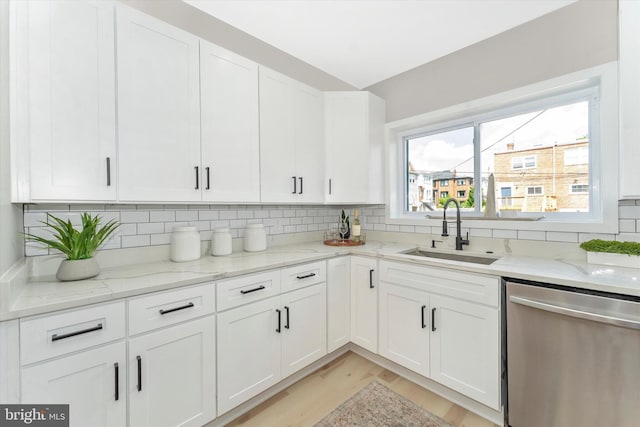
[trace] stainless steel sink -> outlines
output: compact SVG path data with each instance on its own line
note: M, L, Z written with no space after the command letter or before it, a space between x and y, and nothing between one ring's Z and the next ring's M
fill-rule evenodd
M484 257L476 256L454 253L445 253L424 251L416 249L413 249L407 252L402 252L402 254L414 256L418 256L428 258L432 258L450 260L471 263L489 265L496 261L496 258Z

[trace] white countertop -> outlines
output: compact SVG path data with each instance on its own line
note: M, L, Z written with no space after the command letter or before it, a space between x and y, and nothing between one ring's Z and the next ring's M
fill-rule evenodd
M350 254L378 257L382 259L461 270L470 272L528 280L636 296L640 297L640 269L618 268L588 264L581 261L507 255L490 265L485 265L404 255L399 253L416 248L417 244L369 241L362 247L330 247L318 242L301 243L275 247L259 253L236 252L226 257L214 257L207 255L196 261L181 263L166 261L153 262L103 269L99 276L88 280L72 282L59 282L52 276L43 276L30 279L20 287L18 292L0 313L0 320L6 320L107 301L183 286L211 281ZM466 255L488 255L462 251Z

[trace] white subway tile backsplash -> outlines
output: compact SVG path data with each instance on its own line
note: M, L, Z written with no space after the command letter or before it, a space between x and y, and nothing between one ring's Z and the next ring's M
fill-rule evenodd
M230 210L228 211L223 211L219 212L219 219L222 220L233 220L237 219L237 211L235 210Z
M174 222L176 219L176 215L175 211L152 211L149 215L150 222Z
M176 216L176 221L197 221L199 216L198 211L192 210L187 210L185 211L177 211L175 212Z
M254 211L252 210L239 210L237 213L237 218L240 219L252 219L256 216L254 216Z
M235 229L233 228L238 229L246 227L247 221L245 220L230 220L229 223L230 228Z
M42 222L46 223L47 219L47 212L24 212L24 227L36 227L43 226Z
M563 242L578 243L578 233L568 232L546 232L546 240L549 241Z
M161 234L152 234L150 237L150 245L165 245L170 243L170 238L171 234L169 233L163 233Z
M137 225L137 233L140 234L153 234L164 233L164 228L165 228L163 223L141 223Z
M518 240L535 240L544 241L546 237L545 233L546 232L542 231L517 230L518 236Z
M125 212L121 212L120 217L120 221L123 223L138 223L149 222L150 215L148 211L127 211Z
M490 229L469 229L469 236L472 237L480 237L491 238L492 236L492 230ZM465 234L466 236L466 231Z
M387 226L386 224L386 231L389 232L399 232L400 230L400 229L399 225L392 224L388 224Z
M411 225L400 225L399 230L400 232L409 233L415 233L415 226Z
M518 238L518 234L517 230L511 230L496 229L492 230L492 238L509 239L516 239Z
M123 249L124 248L131 247L135 247L150 246L150 235L136 235L134 236L123 236L121 239Z
M619 218L624 219L630 219L628 218L635 219L640 218L640 206L634 205L632 206L620 206L619 209Z
M620 219L619 222L619 232L623 233L624 232L629 232L633 233L636 232L636 219Z

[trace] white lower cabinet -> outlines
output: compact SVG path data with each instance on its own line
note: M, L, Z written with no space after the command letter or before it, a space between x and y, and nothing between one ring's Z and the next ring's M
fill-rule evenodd
M122 341L27 367L21 369L21 384L22 402L33 404L69 404L69 418L71 427L105 427L109 426L118 427L127 425L127 402L125 341Z
M351 316L350 295L350 257L342 257L327 260L327 351L331 352L350 342L350 320Z
M152 332L129 340L129 355L128 359L129 379L130 425L155 427L168 426L200 426L215 418L215 316L208 316L203 318Z
M430 325L429 312L429 294L423 291L387 283L381 281L379 292L379 354L424 376L429 376L429 354L430 350L429 341Z
M495 308L441 296L431 296L431 309L434 313L431 337L432 348L430 366L432 379L497 410L500 406L500 332L499 311Z
M378 341L378 311L377 306L378 300L377 277L377 260L373 258L359 257L355 256L351 258L350 272L351 280L351 341L360 346L374 353L377 353Z
M380 354L385 357L403 366L442 384L496 410L500 410L500 322L499 299L499 279L494 277L405 264L380 261L380 296L379 307L380 329Z
M226 412L277 383L282 379L308 365L326 354L326 284L321 283L226 311L218 315L218 416Z

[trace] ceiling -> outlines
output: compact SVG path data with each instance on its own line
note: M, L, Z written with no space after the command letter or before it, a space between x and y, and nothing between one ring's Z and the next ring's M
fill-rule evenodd
M182 0L187 3L358 88L366 87L502 32L572 3L577 0L271 0Z

